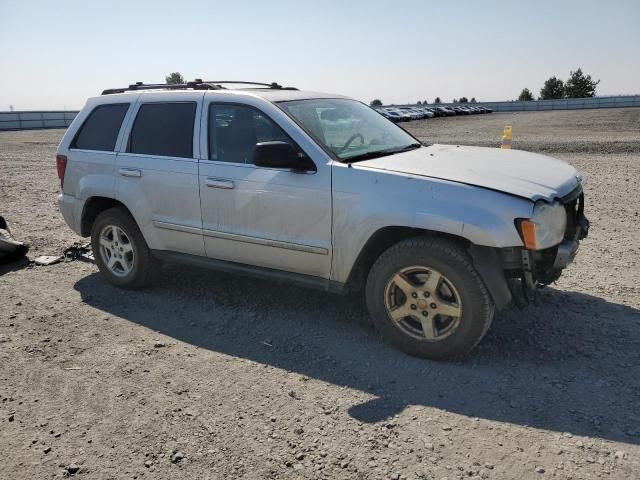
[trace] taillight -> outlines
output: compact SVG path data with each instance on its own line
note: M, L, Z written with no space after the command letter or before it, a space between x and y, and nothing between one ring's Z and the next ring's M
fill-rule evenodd
M63 155L57 155L56 158L57 175L60 180L61 189L63 188L65 172L66 170L67 160L67 156Z

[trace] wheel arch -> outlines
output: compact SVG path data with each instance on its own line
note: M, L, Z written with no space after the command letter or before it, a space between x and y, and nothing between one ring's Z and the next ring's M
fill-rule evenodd
M81 225L81 233L84 238L90 236L92 227L98 215L102 212L110 208L119 207L131 214L130 210L121 202L113 198L100 196L94 196L87 199L84 205L82 213L80 227Z
M421 228L402 226L388 226L379 229L373 233L365 243L352 267L347 279L347 284L351 290L358 290L363 287L370 269L381 254L394 245L404 240L415 237L422 236L428 236L450 240L466 249L472 244L467 239L452 234Z
M463 237L448 233L421 228L401 226L388 226L378 230L371 235L360 252L347 278L346 283L348 290L360 290L364 287L369 271L379 256L394 245L408 239L423 236L442 239L452 242L468 252L474 264L498 308L503 308L511 302L511 296L501 264L497 248L478 246Z

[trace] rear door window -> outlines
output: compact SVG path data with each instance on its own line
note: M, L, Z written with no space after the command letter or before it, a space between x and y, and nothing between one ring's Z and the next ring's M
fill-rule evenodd
M196 108L196 102L176 102L172 103L153 103L141 104L130 135L128 152L134 153L160 156L193 158L193 150L194 121Z
M79 149L105 151L113 151L115 146L122 122L130 105L129 103L120 103L116 104L102 105L95 108L89 115L81 127L69 148L75 149Z

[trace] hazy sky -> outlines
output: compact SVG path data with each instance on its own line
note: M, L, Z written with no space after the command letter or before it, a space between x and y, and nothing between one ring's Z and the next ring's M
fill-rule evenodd
M440 96L444 102L463 95L481 100L514 99L525 86L537 96L544 80L553 74L565 79L577 66L601 80L598 94L640 93L640 0L498 0L422 0L354 0L288 1L271 0L203 1L64 1L0 0L0 110L17 109L78 109L87 97L99 94L104 88L125 86L136 81L161 82L170 71L179 71L187 78L272 81L305 89L345 94L367 102L378 97L386 103L406 103Z

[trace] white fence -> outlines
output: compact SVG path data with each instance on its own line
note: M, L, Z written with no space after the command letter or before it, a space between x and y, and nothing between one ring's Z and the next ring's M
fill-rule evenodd
M512 111L533 111L556 110L590 109L597 108L611 108L640 107L640 95L630 95L626 96L614 96L583 98L550 100L522 101L480 102L467 105L483 106L492 109L497 112ZM462 106L468 104L452 103L443 103L438 106ZM433 106L437 104L429 104L426 106ZM405 106L416 106L414 104Z
M67 128L78 113L78 111L16 111L14 112L0 112L0 131L5 130L33 129L46 128Z
M640 95L629 95L627 96L614 96L571 99L524 101L480 102L471 105L484 106L490 108L497 112L514 111L570 110L577 109L609 108L640 107ZM5 130L35 129L44 128L64 128L68 127L79 111L17 111L15 112L0 112L0 131ZM466 104L443 103L439 106L464 105ZM407 104L398 106L416 106ZM434 106L434 103L427 106Z

